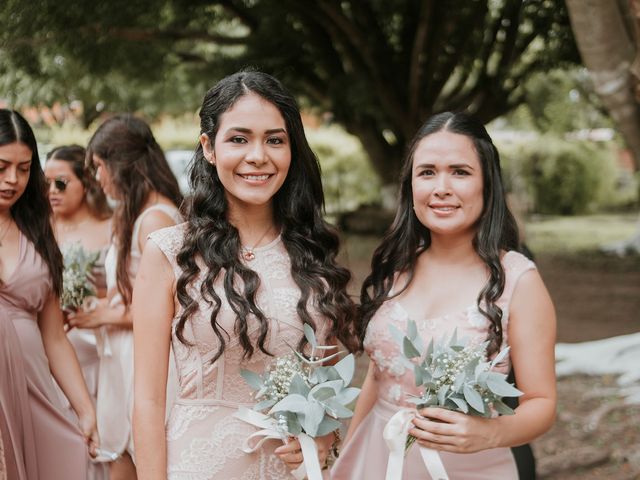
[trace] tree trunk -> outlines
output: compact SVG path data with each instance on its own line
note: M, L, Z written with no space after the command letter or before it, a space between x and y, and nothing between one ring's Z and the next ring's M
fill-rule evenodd
M582 58L592 77L595 89L633 154L636 169L640 171L640 107L636 101L630 69L635 55L635 39L631 38L618 2L609 0L566 0L574 35Z

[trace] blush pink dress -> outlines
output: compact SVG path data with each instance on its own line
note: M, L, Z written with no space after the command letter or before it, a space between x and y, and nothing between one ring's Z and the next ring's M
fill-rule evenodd
M288 469L272 451L282 443L278 440L267 441L256 453L246 454L241 449L244 440L258 429L231 416L241 406L249 407L255 403L252 390L238 373L243 368L261 374L274 359L258 350L248 359L244 359L238 336L234 331L236 316L225 298L221 274L214 283L214 287L222 302L217 320L230 336L222 356L213 363L212 359L220 344L210 325L211 306L204 301L199 301L199 310L185 323L184 336L193 346L183 345L172 333L172 343L179 379L179 392L166 427L167 453L167 475L169 480L263 480L293 479ZM279 236L270 244L254 249L255 258L245 263L259 275L261 283L257 295L257 304L270 321L266 346L268 351L277 356L291 353L289 345L296 346L303 336L302 323L296 311L300 290L292 279L290 258ZM182 272L175 259L181 247L186 226L184 224L155 232L149 237L168 258L177 280ZM201 272L189 289L192 298L201 299L200 286L204 278L204 265ZM319 343L326 337L326 322L311 311L318 330ZM258 333L258 322L254 319L249 322L248 334L255 344ZM181 312L176 312L173 322L174 330Z
M390 334L389 326L393 325L405 332L409 316L399 300L391 299L384 303L372 318L367 328L364 345L366 351L374 365L378 389L377 402L356 430L349 443L344 446L337 461L332 469L332 479L337 480L366 479L376 480L385 478L389 451L383 437L383 431L387 422L400 408L413 406L406 401L406 395L420 393L415 385L413 371L406 368L401 359L400 348ZM496 448L469 454L460 454L440 452L441 459L451 480L513 480L518 478L517 467L509 448ZM436 340L450 336L456 328L458 337L480 342L486 339L489 322L474 305L443 317L415 320L426 346L431 339ZM502 262L505 272L505 286L503 294L497 303L503 312L503 348L508 345L507 329L509 320L509 305L515 286L523 273L536 267L533 263L517 252L511 251L504 255ZM402 480L431 479L418 450L415 446L406 454ZM507 373L511 365L508 358L497 370Z
M52 379L47 358L38 324L38 314L43 308L51 292L51 283L48 268L31 243L21 233L18 266L6 282L0 285L0 426L4 455L4 466L6 477L13 480L47 480L51 479L82 480L87 479L88 450L84 439L76 423L77 419L69 417Z

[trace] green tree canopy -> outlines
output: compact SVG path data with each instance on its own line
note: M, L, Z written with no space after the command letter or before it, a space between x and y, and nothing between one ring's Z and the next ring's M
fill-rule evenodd
M0 53L0 94L17 103L80 100L91 110L101 101L110 109L195 109L205 90L222 76L249 65L276 75L308 105L332 112L335 119L361 140L374 166L385 183L394 182L406 144L425 117L438 111L467 109L486 122L514 108L524 100L523 81L534 73L578 58L564 5L560 0L338 0L165 0L92 2L68 0L7 0L0 9L3 20Z

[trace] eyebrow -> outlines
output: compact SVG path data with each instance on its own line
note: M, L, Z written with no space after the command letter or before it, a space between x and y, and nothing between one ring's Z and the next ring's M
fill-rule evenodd
M466 169L474 170L474 168L470 165L465 163L462 163L458 164L453 164L448 166L449 169L452 170L463 168L468 168ZM436 168L435 164L425 163L421 163L423 164L419 164L414 168Z
M18 164L21 165L29 163L30 163L33 161L30 159L27 160L19 161ZM11 161L0 158L0 162L6 163L8 164L12 163Z
M252 133L254 132L250 129L245 128L241 127L232 127L227 130L228 131L235 131L243 133ZM275 129L270 129L265 131L266 134L270 134L281 133L287 134L286 130L283 128L277 128Z

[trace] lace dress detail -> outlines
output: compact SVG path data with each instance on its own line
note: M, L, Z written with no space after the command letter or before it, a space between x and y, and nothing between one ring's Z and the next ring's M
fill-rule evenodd
M364 344L365 350L373 363L378 387L378 401L369 414L358 427L351 441L345 446L332 472L334 479L368 478L373 479L384 478L388 451L381 432L389 418L401 407L414 407L406 401L407 394L418 395L420 390L415 386L413 370L404 367L399 346L392 336L389 328L392 324L401 331L406 331L409 316L399 301L391 299L384 302L372 318L367 328ZM450 478L505 479L517 478L517 472L509 448L499 448L468 454L440 453ZM477 343L485 341L488 332L489 322L479 311L475 304L445 316L425 319L414 319L425 346L432 339L436 340L450 336L456 329L458 336ZM518 279L528 270L535 269L535 265L519 253L511 251L504 255L502 262L505 273L505 286L503 294L496 304L503 310L503 349L508 345L509 304ZM430 478L416 449L411 449L407 454L403 479ZM510 367L510 359L508 358L495 368L506 374Z
M225 298L221 274L214 283L214 289L222 301L217 321L230 335L222 357L211 363L219 344L210 324L211 306L201 300L198 311L185 323L184 336L192 346L185 345L176 338L175 330L181 311L177 311L173 321L172 345L179 378L179 392L167 423L167 448L168 476L169 480L254 479L292 479L286 466L272 451L282 443L275 440L266 442L262 448L253 454L245 454L241 449L242 442L257 429L231 416L239 406L253 405L253 391L239 374L241 367L261 374L274 358L257 349L250 358L244 358L244 352L234 331L235 315ZM297 314L296 307L301 294L291 276L291 262L279 236L270 244L253 249L256 258L246 264L258 274L261 283L255 300L269 321L269 333L265 345L267 350L277 357L291 352L289 345L297 345L303 335L302 323ZM170 262L177 280L182 272L175 258L182 246L186 223L154 232L149 238L160 248ZM205 276L204 267L200 262L201 272L187 289L193 298L201 298L200 287ZM313 309L308 308L317 326L319 341L325 341L328 331L324 321ZM259 330L259 322L254 318L249 318L248 333L255 345Z

